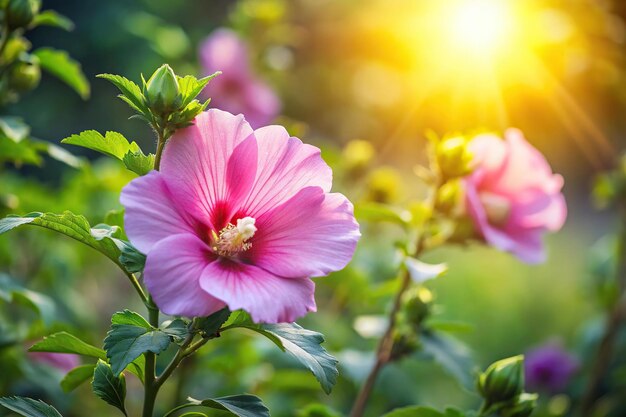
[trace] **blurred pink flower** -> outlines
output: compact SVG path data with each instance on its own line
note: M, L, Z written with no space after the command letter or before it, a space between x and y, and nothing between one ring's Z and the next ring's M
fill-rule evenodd
M558 231L562 226L566 218L566 203L561 191L564 179L558 174L554 174L544 156L526 141L521 131L514 129L510 129L506 132L504 141L494 135L481 135L472 140L469 146L475 157L476 170L464 180L466 208L477 229L488 243L501 250L510 252L526 263L539 263L545 261L545 253L542 237L546 231Z
M292 321L315 309L314 284L308 277L321 276L342 268L350 261L360 234L351 203L341 194L331 193L332 171L322 159L318 148L304 144L280 126L268 126L253 131L244 118L216 109L211 109L197 117L195 125L179 131L169 140L162 157L161 170L133 180L122 192L121 201L126 208L126 231L132 243L147 256L144 277L146 285L158 306L167 314L187 316L206 316L227 306L232 310L243 309L250 313L255 321L271 323Z
M79 357L73 354L56 353L50 352L28 352L28 357L34 362L47 365L66 373L73 369L81 364Z
M559 343L552 342L531 350L525 354L525 370L526 382L529 389L534 390L546 390L552 393L557 393L561 392L566 388L572 377L579 368L580 364L576 357L567 352Z
M272 122L279 113L281 108L280 100L271 88L255 76L250 66L248 49L243 40L232 30L222 28L215 31L201 44L199 52L201 65L206 76L217 71L222 71L222 74L212 80L209 84L204 93L211 98L211 106L236 114L243 114L247 121L254 127L264 126Z

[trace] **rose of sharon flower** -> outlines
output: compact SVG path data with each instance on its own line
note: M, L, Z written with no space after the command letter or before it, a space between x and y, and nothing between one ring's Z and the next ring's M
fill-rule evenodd
M552 393L562 392L566 387L574 373L578 370L579 365L578 360L566 351L559 344L551 343L532 350L525 354L525 372L527 385L529 389L538 390L546 390Z
M526 141L521 131L511 128L506 132L504 141L493 135L479 135L468 144L474 156L475 170L464 181L466 208L478 231L488 243L501 250L510 252L526 263L539 263L545 261L545 252L542 238L546 231L558 231L562 226L566 217L566 204L562 193L563 179L560 175L553 174L549 164L541 153Z
M73 354L56 353L50 352L28 352L28 357L34 362L44 364L66 373L73 369L81 364L79 357Z
M126 231L132 243L147 256L144 274L145 283L159 308L169 315L206 316L227 306L232 310L242 309L250 313L255 321L269 323L290 322L317 308L314 299L314 284L309 277L322 276L344 267L351 259L360 234L351 203L341 194L331 193L332 171L320 156L320 150L292 137L281 126L268 126L253 131L243 117L212 108L197 117L194 125L178 132L167 143L162 157L161 170L136 179L122 190L121 201L126 209L125 219Z
M280 112L281 104L279 99L269 86L257 78L250 67L248 50L243 40L234 32L228 29L217 29L201 44L199 52L201 64L206 75L212 74L216 71L222 71L222 74L212 80L204 91L206 95L212 97L211 106L236 114L242 113L253 127L258 127L270 123Z

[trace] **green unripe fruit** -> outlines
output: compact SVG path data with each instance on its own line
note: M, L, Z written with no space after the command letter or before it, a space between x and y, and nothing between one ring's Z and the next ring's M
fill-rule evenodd
M21 61L14 64L11 68L9 75L9 84L10 88L18 92L26 92L32 90L38 86L41 78L41 72L38 60L36 59L32 59L29 61Z
M489 366L486 371L479 376L478 385L478 390L488 404L505 403L512 401L523 392L525 382L524 377L523 356L520 355L498 361Z
M40 0L9 0L5 14L7 24L10 30L28 26L39 11L41 4Z
M169 65L164 64L155 71L146 84L146 95L150 108L158 114L162 114L174 111L179 109L182 103L182 96L180 95L178 82L175 73Z

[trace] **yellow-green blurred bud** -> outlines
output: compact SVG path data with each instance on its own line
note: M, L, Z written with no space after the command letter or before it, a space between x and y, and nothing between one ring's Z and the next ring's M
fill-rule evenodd
M179 109L182 103L182 97L180 94L178 82L175 73L169 65L164 64L155 71L146 84L146 95L150 108L158 114L162 114L174 111Z
M1 57L0 56L0 61L3 65L7 65L18 59L19 56L30 49L31 45L29 41L22 37L13 37L8 40L4 50Z
M406 318L407 322L414 326L419 327L424 320L429 316L433 297L432 292L423 287L413 287L407 291L403 297L403 312Z
M435 206L438 211L444 214L449 214L459 207L462 194L462 189L459 180L451 180L442 185L439 189L436 196Z
M493 404L512 401L524 391L524 365L523 367L524 356L520 355L498 361L489 366L486 371L479 376L478 381L478 390L485 400L487 404L492 405Z
M9 74L9 84L10 88L18 92L26 92L32 90L38 86L41 78L41 72L38 58L34 57L29 57L28 61L19 61L12 65Z
M529 417L532 413L536 407L538 395L536 394L523 393L517 397L513 406L503 408L499 413L504 417Z
M38 12L41 6L40 0L9 0L5 12L6 22L10 30L28 26Z
M371 143L364 140L352 140L347 143L342 152L343 160L347 170L352 172L356 171L360 171L367 167L372 160L375 154L375 150Z
M394 169L390 167L381 167L372 171L368 177L367 184L367 198L369 201L373 201L381 203L391 203L396 201L400 198L401 178L398 172Z
M473 156L468 148L468 140L460 136L441 139L436 145L436 158L441 173L444 179L448 179L462 177L468 175L472 170L472 166Z

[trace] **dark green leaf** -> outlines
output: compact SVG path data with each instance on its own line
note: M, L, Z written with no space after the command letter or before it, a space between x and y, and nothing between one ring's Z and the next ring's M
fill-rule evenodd
M269 417L269 411L266 406L262 403L261 399L253 395L245 394L240 395L236 395L204 400L196 400L192 398L188 398L189 404L186 406L201 406L215 409L228 411L234 415L240 417Z
M383 417L446 417L444 414L434 409L429 407L417 406L410 406L408 407L400 408L392 411L384 415Z
M230 310L228 308L224 308L209 316L201 318L196 319L198 324L198 328L207 338L217 333L220 328L228 319L231 314Z
M294 323L270 324L256 324L252 322L246 314L241 313L225 328L243 327L254 331L265 336L278 346L281 350L289 352L313 373L326 393L330 393L337 380L338 372L337 367L338 361L324 349L321 345L324 341L323 335L319 333L305 329Z
M66 332L59 332L46 337L44 337L41 341L34 344L29 350L32 352L45 352L66 353L77 354L101 359L105 359L106 355L105 351L89 344Z
M96 77L108 80L118 88L122 94L119 97L128 104L136 111L147 117L149 116L149 111L146 105L146 101L142 92L138 85L122 76L110 74L100 74Z
M108 131L103 137L99 132L94 130L87 130L69 137L62 140L61 143L79 146L94 150L122 161L127 153L140 152L140 149L136 142L130 142L120 133Z
M188 323L181 319L175 319L165 323L161 326L161 330L168 335L177 343L182 342L189 334L189 328Z
M136 152L129 151L123 156L123 161L127 169L131 171L136 173L141 176L145 175L154 169L155 155L151 154L146 155L140 150Z
M126 385L124 375L116 376L113 372L110 365L101 360L99 360L96 366L92 383L93 392L100 398L109 404L114 406L127 415L125 408Z
M0 131L8 138L15 142L20 142L28 136L30 132L30 127L24 123L22 119L18 117L8 116L2 116L0 119Z
M152 352L157 354L167 349L170 343L170 336L161 330L153 329L141 316L136 313L126 310L122 312L115 313L112 318L112 326L104 341L104 347L107 353L114 374L117 375L121 372L132 362L145 352Z
M445 335L427 330L420 333L420 338L422 350L431 357L449 373L458 380L460 384L468 390L472 390L474 387L473 375L474 365L470 352L467 347L457 340Z
M75 368L68 372L62 380L61 379L60 385L64 392L68 393L72 391L82 384L86 382L92 377L94 373L95 365L91 364L82 365Z
M45 47L34 50L33 54L39 58L41 67L48 72L61 80L74 89L83 99L87 99L90 94L90 86L82 71L80 64L70 58L67 52Z
M45 10L36 15L29 26L33 28L39 26L48 26L57 27L65 30L70 31L74 29L74 25L72 21L68 18L52 10Z
M45 324L50 324L55 317L56 307L54 301L48 296L28 289L22 286L5 274L0 273L0 298L7 302L22 301L24 302L38 312Z
M121 253L118 259L121 264L128 272L133 273L142 272L144 268L146 260L146 256L137 250L133 245L126 241L120 239L112 238L118 247L120 249Z
M0 398L0 405L1 405L22 416L29 417L62 417L60 413L53 407L39 400L35 400L30 398L20 397L6 397Z

